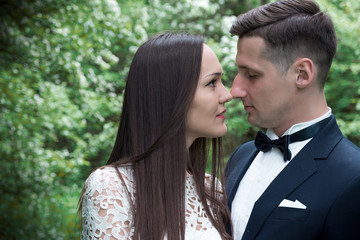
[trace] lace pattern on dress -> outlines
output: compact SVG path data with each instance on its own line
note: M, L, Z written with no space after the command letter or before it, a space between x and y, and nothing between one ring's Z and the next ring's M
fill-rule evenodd
M121 239L133 239L134 233L134 219L132 203L135 202L135 186L132 167L130 165L117 168L124 180L124 182L119 178L114 168L110 167L104 167L93 172L85 182L85 190L82 201L82 228L81 239L102 239L106 240ZM186 239L195 239L199 240L203 239L212 240L222 239L218 232L212 224L208 217L196 191L193 176L187 176L185 189L186 199L185 226L185 235ZM209 184L210 178L208 174L206 178L206 183ZM131 200L130 202L127 190L129 192Z

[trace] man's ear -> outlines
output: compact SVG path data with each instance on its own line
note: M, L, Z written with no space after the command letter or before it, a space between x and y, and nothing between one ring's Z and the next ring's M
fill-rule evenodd
M307 58L299 58L294 64L295 69L296 73L296 86L299 88L304 88L311 84L312 80L313 82L315 78L315 67L311 59Z

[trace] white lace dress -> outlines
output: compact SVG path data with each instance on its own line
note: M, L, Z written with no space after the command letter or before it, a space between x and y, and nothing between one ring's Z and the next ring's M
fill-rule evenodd
M117 175L115 169L110 167L97 170L91 174L85 183L85 191L82 204L82 229L81 240L98 239L110 240L117 239L133 239L134 233L134 217L131 208L126 189L124 185ZM209 220L196 192L194 180L192 176L187 176L186 181L186 188L185 192L186 196L185 231L185 238L199 240L221 240L220 235L216 229ZM135 189L133 175L133 169L129 166L118 168L124 180L133 202L134 202L134 193ZM211 178L207 177L207 181Z

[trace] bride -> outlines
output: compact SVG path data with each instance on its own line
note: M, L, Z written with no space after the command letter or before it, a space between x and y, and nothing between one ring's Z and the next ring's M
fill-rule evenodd
M86 180L79 203L82 219L82 228L81 239L191 239L202 240L233 239L226 233L225 225L229 223L230 218L223 187L218 179L222 179L221 138L227 131L225 124L225 103L233 98L221 82L222 68L214 52L204 43L202 38L184 33L178 34L166 33L158 35L141 45L135 55L130 68L125 91L120 124L114 146L106 166L97 169ZM211 175L206 173L206 164L211 142L212 164Z

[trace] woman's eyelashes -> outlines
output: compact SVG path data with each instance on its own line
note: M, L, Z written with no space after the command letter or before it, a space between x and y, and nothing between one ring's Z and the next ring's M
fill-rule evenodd
M216 85L217 79L215 79L211 80L207 85L206 83L206 86L215 87L216 87Z

